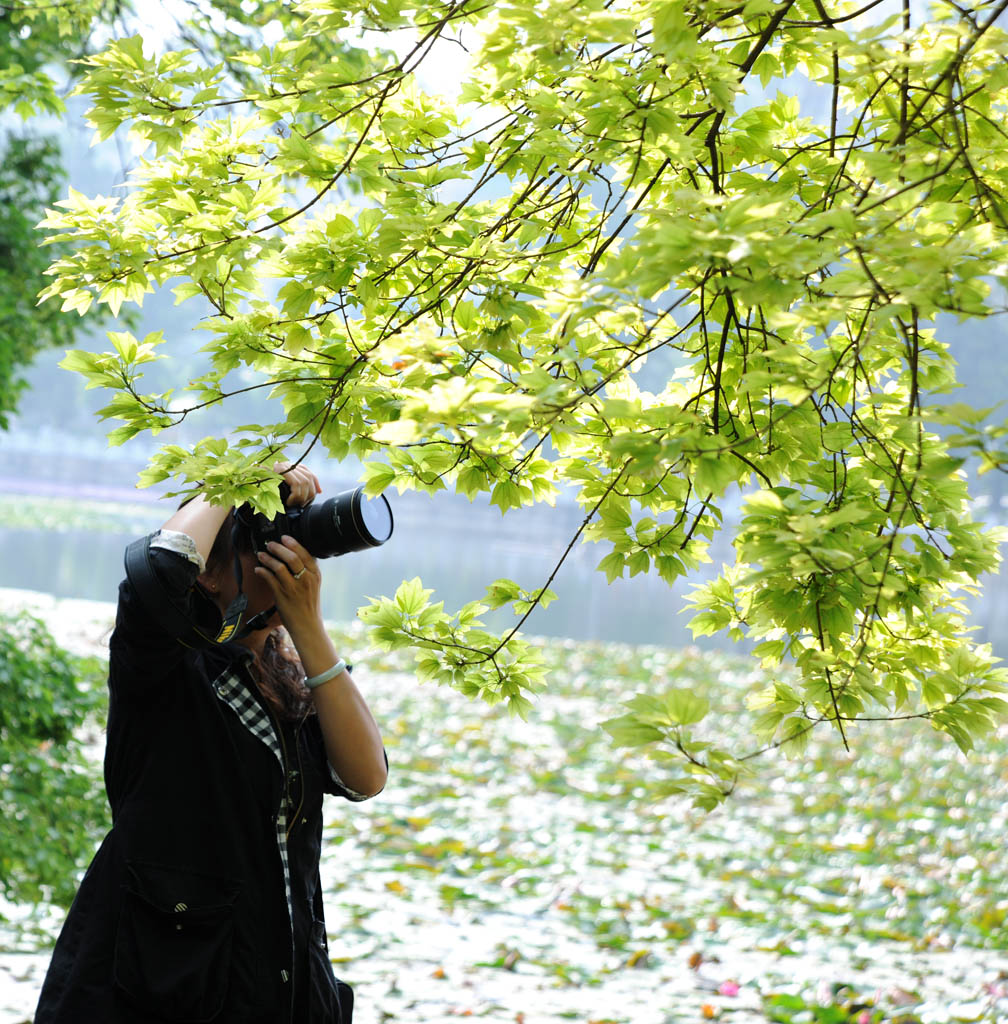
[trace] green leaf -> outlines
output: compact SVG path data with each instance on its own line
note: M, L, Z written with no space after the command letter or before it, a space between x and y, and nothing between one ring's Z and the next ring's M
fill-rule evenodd
M520 507L522 502L520 487L513 480L502 480L497 483L492 492L490 502L500 508L502 514L513 508Z
M643 746L661 741L664 737L662 731L650 725L641 722L632 715L624 715L601 723L603 729L610 735L617 746L632 747Z
M427 605L427 600L433 591L423 589L420 577L414 577L413 579L402 583L397 590L395 596L395 603L401 611L408 615L417 615Z
M396 478L396 470L391 466L384 463L371 462L365 466L363 479L366 493L370 498L381 494L393 484Z
M665 695L665 706L670 720L680 725L689 725L697 723L704 719L710 710L709 701L704 697L685 690L678 689L668 691Z
M597 568L606 575L608 582L611 583L616 579L622 577L624 572L625 562L623 554L617 551L614 551L604 557L600 562Z

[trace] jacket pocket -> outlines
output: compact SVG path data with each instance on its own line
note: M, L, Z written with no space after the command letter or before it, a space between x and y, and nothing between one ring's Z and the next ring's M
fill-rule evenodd
M223 1009L229 984L234 925L233 907L239 888L233 880L149 864L129 863L114 951L113 973L116 986L138 1007L169 1021L196 1024L213 1021Z
M308 956L310 980L308 1024L352 1024L353 990L349 985L335 978L327 949L324 923L313 920L311 931Z

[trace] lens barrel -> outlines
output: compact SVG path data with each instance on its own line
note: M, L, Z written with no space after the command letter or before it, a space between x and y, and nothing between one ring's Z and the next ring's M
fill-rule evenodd
M371 499L365 495L363 486L344 492L319 504L308 506L299 517L299 540L317 558L331 557L382 545L391 537L394 523L390 506L383 494Z

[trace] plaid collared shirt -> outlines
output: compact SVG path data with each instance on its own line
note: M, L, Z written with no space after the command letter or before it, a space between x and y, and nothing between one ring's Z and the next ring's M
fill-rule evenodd
M227 670L212 683L216 696L231 708L248 731L267 746L277 758L282 774L288 770L272 719L234 672ZM281 805L275 820L275 837L283 868L289 918L293 923L293 905L287 840L290 809L288 805L288 789L285 777ZM345 784L332 767L328 765L330 777L346 798L352 801L362 801L369 798L353 790Z

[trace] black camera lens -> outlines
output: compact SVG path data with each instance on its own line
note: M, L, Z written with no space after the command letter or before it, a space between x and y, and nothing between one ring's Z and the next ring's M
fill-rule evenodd
M379 546L391 537L393 530L393 519L390 506L384 495L369 499L365 494L363 486L340 494L317 505L313 504L304 509L298 519L299 540L317 558L331 557Z

